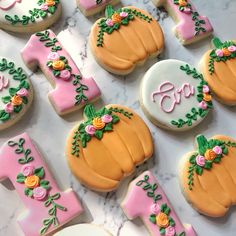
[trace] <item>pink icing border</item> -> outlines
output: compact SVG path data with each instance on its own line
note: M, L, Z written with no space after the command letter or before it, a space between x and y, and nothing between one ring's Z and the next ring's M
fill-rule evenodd
M7 11L11 9L11 8L15 6L16 3L21 3L22 0L13 0L12 3L8 4L10 5L5 6L1 6L1 3L0 6L1 11L2 10L6 10Z

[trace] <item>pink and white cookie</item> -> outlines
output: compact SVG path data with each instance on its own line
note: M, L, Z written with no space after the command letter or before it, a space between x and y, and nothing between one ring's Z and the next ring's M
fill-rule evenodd
M177 24L174 30L176 36L180 41L184 45L194 43L212 34L213 28L208 18L199 14L196 8L190 0L152 0L157 7L164 6L165 8Z
M191 225L183 225L182 223L176 214L167 197L155 178L150 171L146 171L137 178L130 183L127 195L121 204L121 206L124 212L129 219L132 220L138 217L143 221L152 236L196 236L196 233Z
M60 0L33 0L29 1L25 0L0 0L0 28L10 31L17 32L25 33L30 32L35 32L43 30L47 28L51 25L58 20L61 15L62 9L61 5Z
M25 206L25 211L18 217L18 222L22 230L26 236L48 235L80 214L83 210L79 201L75 193L70 189L63 192L59 189L45 162L30 138L26 133L24 133L11 139L2 146L0 150L0 180L3 180L7 178L11 181Z
M33 70L35 70L38 65L54 88L48 95L50 100L56 111L59 115L63 115L79 109L86 104L99 98L101 94L100 90L93 78L84 78L80 71L68 52L63 47L57 39L55 34L50 30L45 30L47 31L37 33L31 36L31 38L21 52L22 57L27 66Z

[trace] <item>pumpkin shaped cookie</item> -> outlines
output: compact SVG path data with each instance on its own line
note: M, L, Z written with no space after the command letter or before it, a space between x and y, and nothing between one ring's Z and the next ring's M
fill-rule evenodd
M201 61L201 69L205 79L208 83L212 90L212 91L221 102L227 105L236 105L236 45L235 41L227 41L223 43L218 38L214 38L213 41L215 48L206 52Z
M131 73L137 65L141 65L150 57L154 57L162 52L164 45L164 38L162 30L159 24L146 12L140 9L133 7L125 7L114 11L112 7L109 4L106 8L106 17L98 20L92 28L89 38L90 46L95 58L100 65L110 72L117 74L123 75Z
M217 135L208 140L202 135L200 135L196 138L198 146L198 150L186 154L181 163L180 176L180 181L183 192L186 198L192 206L202 214L213 217L219 217L225 215L231 206L236 204L236 141L229 137L221 135Z
M135 167L151 157L153 153L153 144L151 135L149 129L141 118L131 110L120 105L108 105L95 112L94 106L89 104L85 107L84 112L87 120L74 128L69 135L67 142L66 152L69 164L73 174L79 179L81 183L94 190L106 192L116 189L123 178L129 175L134 171Z

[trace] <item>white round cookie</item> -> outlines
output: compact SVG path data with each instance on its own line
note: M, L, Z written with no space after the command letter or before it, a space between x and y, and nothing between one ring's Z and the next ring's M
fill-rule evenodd
M73 225L75 226L68 227L58 232L59 233L54 234L54 236L112 236L112 235L100 227L95 225L89 224L79 224L77 225Z
M60 17L62 8L61 5L60 0L4 0L0 0L0 28L10 31L17 32L35 32L43 30L47 28L51 25Z
M195 68L182 61L170 59L171 60L165 60L157 63L150 68L144 76L141 86L141 105L144 111L144 112L153 123L160 127L172 130L181 131L187 130L199 124L204 118L212 107L211 94L207 82L205 82L201 74L199 74Z

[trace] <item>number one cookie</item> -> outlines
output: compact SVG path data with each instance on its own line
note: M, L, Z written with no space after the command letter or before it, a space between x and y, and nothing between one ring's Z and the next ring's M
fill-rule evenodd
M207 17L203 16L200 15L195 7L191 1L187 0L152 0L153 2L157 7L164 6L169 13L175 20L177 24L174 30L175 30L176 37L180 40L180 42L184 45L190 44L200 40L210 35L213 31L212 25Z
M28 135L25 133L12 139L5 144L3 146L0 151L0 181L6 178L10 179L24 204L26 208L25 212L19 217L18 221L26 236L31 236L46 235L69 221L80 214L82 212L82 208L74 192L70 189L64 192L60 191L56 183L39 153Z
M54 90L49 93L49 98L55 109L59 115L62 115L73 111L78 109L90 101L94 101L96 99L100 96L100 91L96 83L93 78L85 79L81 74L78 68L68 53L63 49L61 44L58 41L55 35L50 29L46 31L37 33L32 36L27 44L21 53L23 60L32 70L39 66L51 83L55 86Z
M185 228L177 216L173 208L167 198L165 194L150 171L146 171L132 182L129 187L128 192L124 200L121 205L126 215L130 219L134 219L140 217L144 223L147 227L152 236L157 236L195 236L196 234L192 226L188 225L187 224Z

